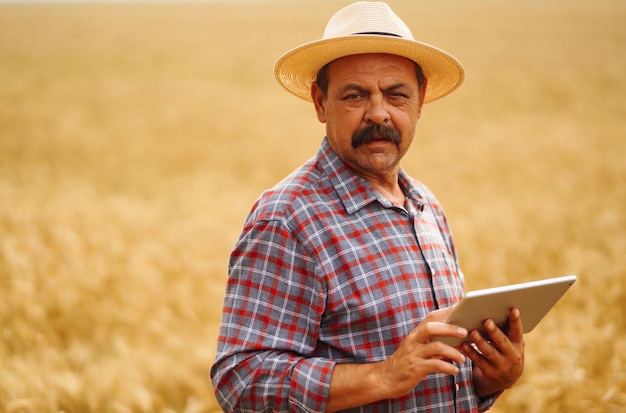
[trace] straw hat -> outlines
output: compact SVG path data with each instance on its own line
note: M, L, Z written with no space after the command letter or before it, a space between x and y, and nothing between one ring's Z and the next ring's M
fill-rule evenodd
M305 100L311 100L310 88L320 69L328 63L344 56L368 53L385 53L405 57L420 65L428 82L424 102L429 102L447 95L460 86L464 78L464 69L460 62L448 53L427 44L415 41L411 31L386 3L361 1L351 4L340 10L329 20L321 40L310 42L288 51L277 60L274 69L276 79L288 91Z

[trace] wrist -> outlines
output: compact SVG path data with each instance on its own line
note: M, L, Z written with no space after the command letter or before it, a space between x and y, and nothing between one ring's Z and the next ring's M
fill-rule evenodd
M365 364L336 364L332 376L330 386L330 394L327 409L330 412L366 405L384 399L391 398L389 391L390 386L386 385L384 370L381 365L383 363L369 363Z
M481 399L487 399L499 395L504 389L491 382L485 378L480 369L474 367L473 374L473 383L474 391L475 395Z

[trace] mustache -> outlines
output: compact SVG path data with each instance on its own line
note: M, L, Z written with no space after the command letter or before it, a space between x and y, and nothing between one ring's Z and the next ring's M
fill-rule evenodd
M399 131L393 127L389 127L378 124L372 124L364 128L355 132L352 137L352 145L354 149L362 145L367 144L376 139L381 139L390 141L398 146L401 141L401 137Z

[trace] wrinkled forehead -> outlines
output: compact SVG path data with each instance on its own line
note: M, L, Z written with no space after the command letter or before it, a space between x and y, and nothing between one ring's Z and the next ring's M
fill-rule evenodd
M341 83L359 80L373 82L400 82L419 87L420 81L418 74L419 65L409 59L400 56L389 54L357 54L343 57L335 60L326 65L322 70L328 72L323 75L327 76L326 82L330 82L331 77L333 83Z

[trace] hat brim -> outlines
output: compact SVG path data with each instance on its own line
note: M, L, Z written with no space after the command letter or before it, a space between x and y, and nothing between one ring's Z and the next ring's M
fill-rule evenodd
M327 64L342 57L359 54L382 53L401 56L418 63L421 67L427 80L427 86L424 103L438 99L450 93L459 87L464 79L464 69L460 62L449 54L435 47L416 41L382 35L352 35L315 41L302 45L287 52L278 59L274 68L275 77L284 88L293 94L303 99L311 101L310 89L320 69Z

